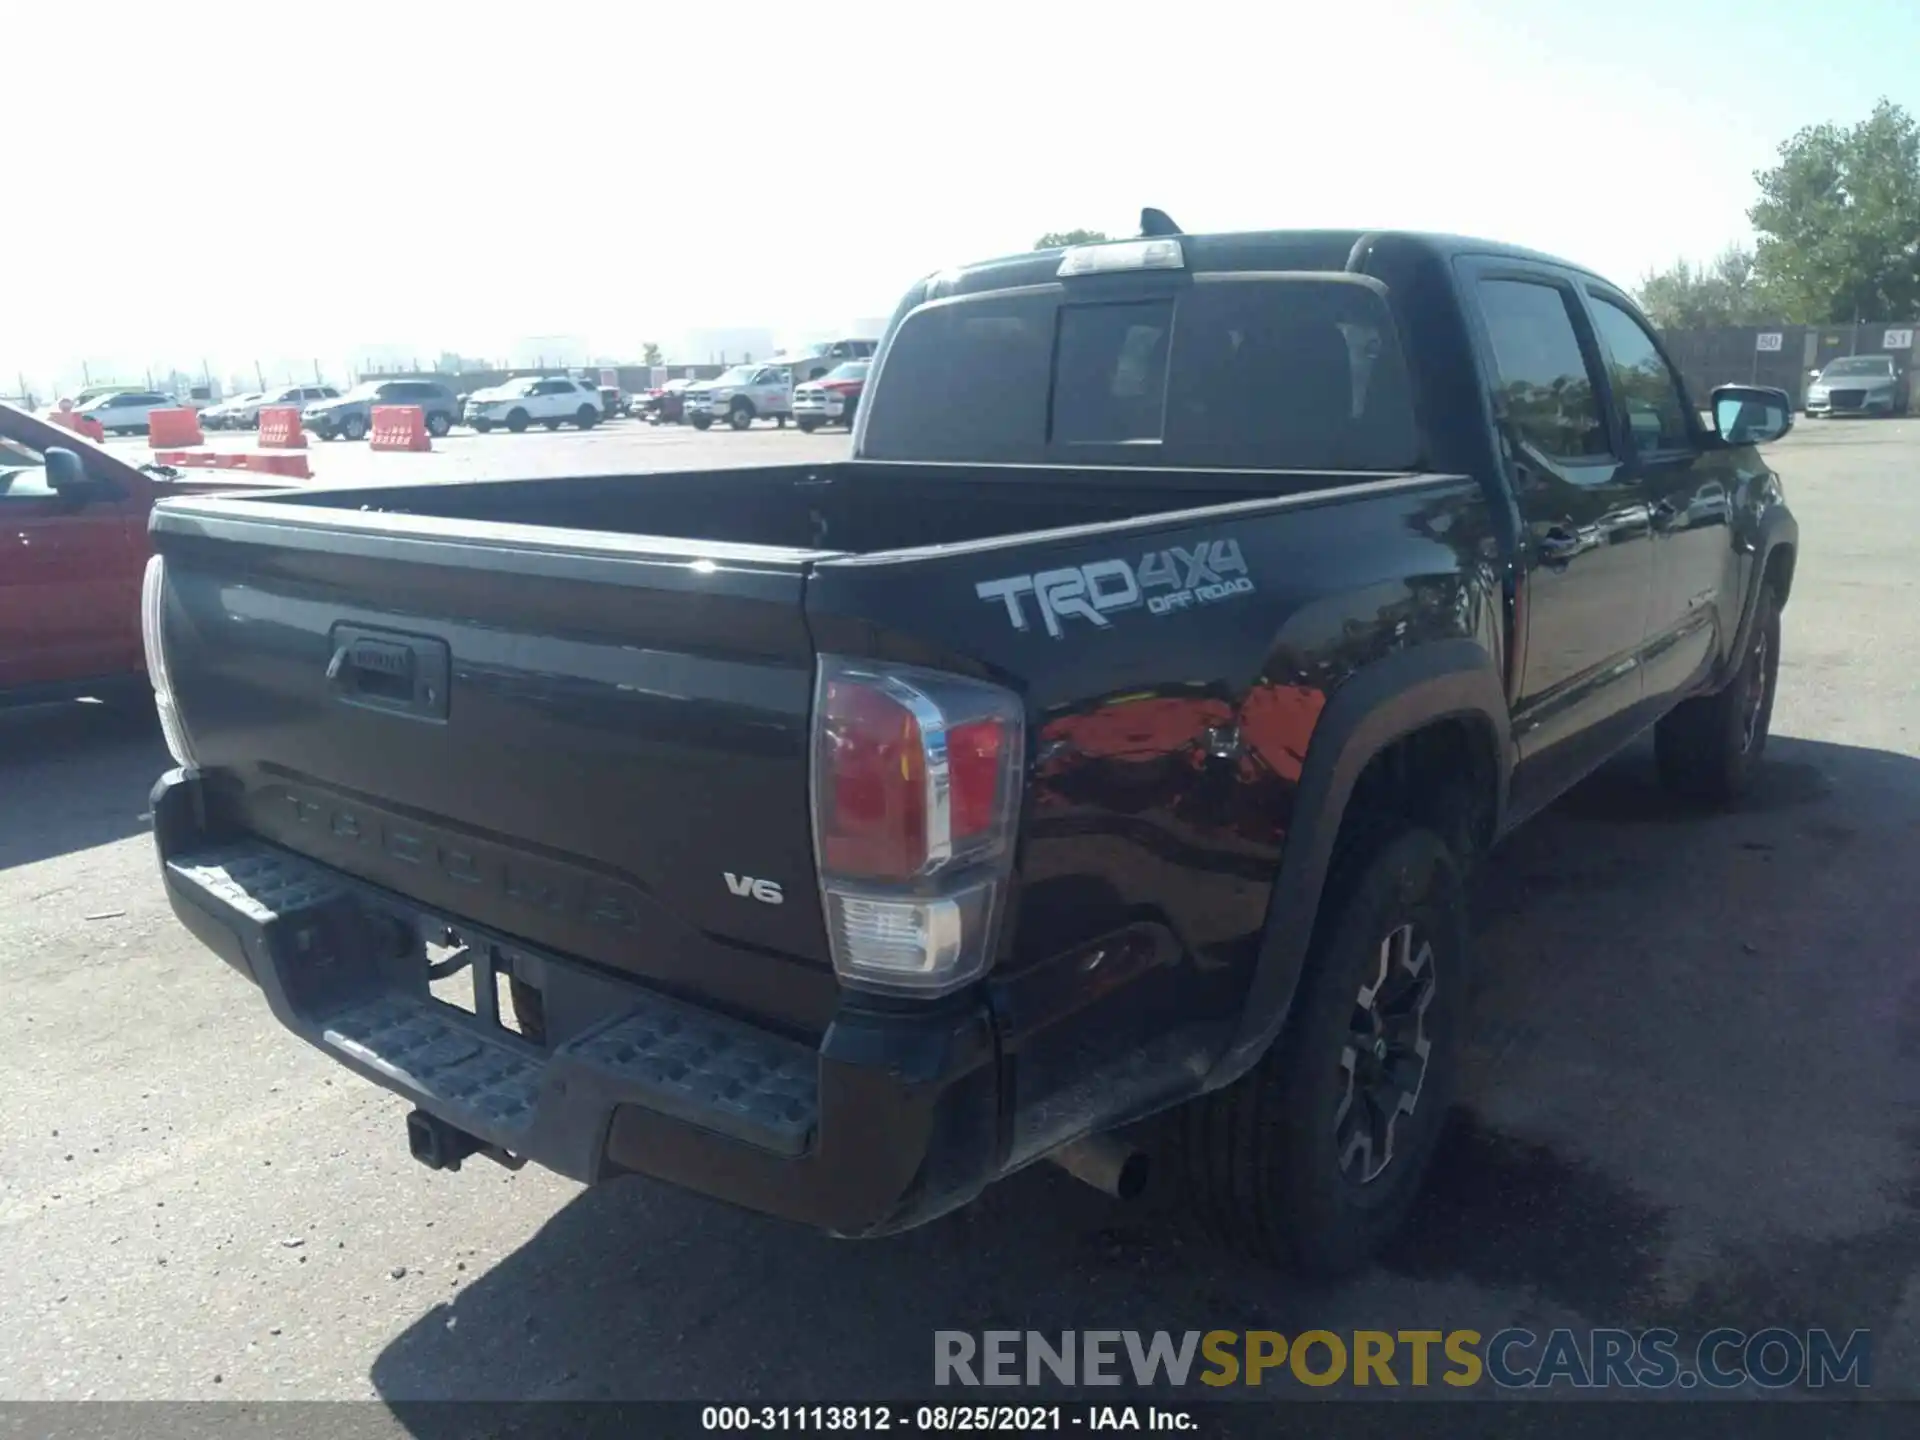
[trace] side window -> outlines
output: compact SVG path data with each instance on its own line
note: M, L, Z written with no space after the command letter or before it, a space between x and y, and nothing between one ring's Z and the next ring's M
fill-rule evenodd
M1550 459L1577 461L1608 456L1611 448L1599 408L1596 383L1581 352L1566 292L1553 284L1491 278L1478 282L1477 293L1495 358L1497 400L1516 436Z
M1690 447L1693 436L1686 420L1685 393L1644 328L1632 314L1603 296L1593 295L1593 312L1616 397L1624 411L1636 449L1642 454Z

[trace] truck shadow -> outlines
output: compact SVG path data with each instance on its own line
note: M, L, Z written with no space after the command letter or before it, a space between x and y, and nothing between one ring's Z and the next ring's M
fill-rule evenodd
M147 830L148 796L154 782L171 764L148 697L104 703L66 703L0 711L0 870L106 844Z
M1311 1289L1223 1253L1196 1233L1164 1171L1147 1199L1125 1208L1042 1165L995 1187L970 1209L893 1240L842 1243L638 1179L579 1194L518 1251L394 1338L370 1373L386 1400L692 1398L731 1401L924 1397L932 1384L935 1329L1331 1329L1471 1326L1487 1335L1509 1323L1672 1324L1685 1335L1716 1323L1888 1327L1920 1259L1911 1114L1920 1096L1920 987L1910 963L1920 904L1909 857L1920 834L1920 762L1897 754L1777 737L1752 802L1721 816L1680 805L1657 789L1647 746L1619 757L1490 862L1480 893L1476 1038L1463 1097L1415 1224L1378 1267L1339 1287Z

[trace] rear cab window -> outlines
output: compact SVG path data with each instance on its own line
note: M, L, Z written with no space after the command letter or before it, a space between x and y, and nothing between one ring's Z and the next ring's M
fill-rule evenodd
M1228 468L1395 471L1415 468L1421 448L1407 371L1383 287L1368 278L1336 272L1201 273L1137 284L1102 282L1030 286L925 303L900 322L869 398L863 455L874 459L1206 466Z

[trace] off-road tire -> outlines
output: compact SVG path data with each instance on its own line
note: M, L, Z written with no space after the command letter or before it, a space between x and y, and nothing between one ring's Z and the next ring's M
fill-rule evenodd
M1466 897L1460 864L1438 834L1400 822L1349 820L1328 878L1300 986L1288 1020L1270 1049L1246 1076L1184 1108L1175 1131L1189 1194L1202 1221L1219 1240L1312 1279L1332 1279L1362 1268L1406 1220L1417 1200L1456 1087L1468 1002ZM1432 992L1418 1012L1427 1049L1411 1110L1396 1119L1382 1168L1369 1180L1359 1176L1372 1158L1344 1167L1337 1127L1354 1092L1345 1061L1363 1014L1358 995L1382 972L1384 947L1408 925L1415 945L1428 947Z
M1781 636L1779 609L1771 586L1763 584L1749 636L1737 671L1719 691L1681 703L1655 726L1656 760L1662 783L1676 795L1723 805L1737 800L1749 784L1764 754L1776 692Z

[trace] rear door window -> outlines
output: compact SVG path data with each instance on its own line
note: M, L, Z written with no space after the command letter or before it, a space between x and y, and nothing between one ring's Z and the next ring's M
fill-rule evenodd
M1601 415L1596 378L1588 367L1570 309L1574 298L1557 284L1534 280L1482 279L1476 289L1497 372L1495 398L1498 409L1516 437L1550 459L1578 461L1611 457L1612 445Z

